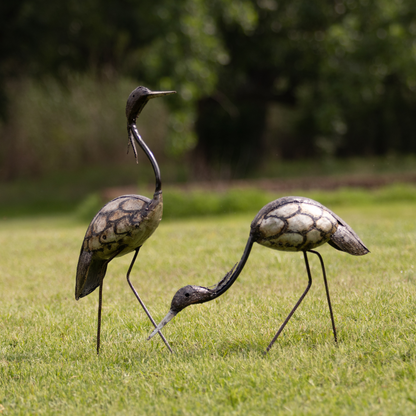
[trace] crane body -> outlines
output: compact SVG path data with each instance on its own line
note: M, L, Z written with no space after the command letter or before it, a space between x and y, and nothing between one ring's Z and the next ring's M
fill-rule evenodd
M251 223L251 235L258 244L281 251L306 251L320 246L328 242L332 246L337 249L355 255L362 255L367 254L368 250L357 235L346 222L333 212L318 202L308 198L291 196L275 200L263 207Z
M159 192L152 200L139 195L126 195L118 197L109 202L99 211L90 224L85 235L77 270L76 289L76 300L87 295L96 289L105 275L108 263L114 258L123 256L134 251L139 247L153 234L162 218L163 208L163 196Z
M322 256L314 249L326 243L330 244L333 248L354 255L359 256L367 254L369 250L349 225L333 212L318 202L304 197L289 196L280 198L265 205L259 212L251 223L249 237L243 254L240 261L214 286L208 287L188 285L178 290L172 299L170 311L150 335L148 339L152 337L183 309L193 304L204 303L219 297L229 289L241 273L251 252L254 243L279 251L303 252L308 278L308 286L284 322L267 348L267 353L311 287L312 280L307 253L312 253L318 256L322 269L335 342L337 342L337 337L324 264Z
M126 106L127 127L129 142L133 149L137 161L136 143L139 145L151 163L155 176L155 191L152 199L139 195L124 195L116 198L106 204L95 216L88 227L81 247L76 276L75 299L79 299L86 296L99 287L99 298L97 336L97 353L99 353L100 341L103 280L106 274L108 264L115 258L134 252L134 255L127 273L127 281L139 302L152 323L156 326L155 322L130 281L130 274L140 249L145 242L156 230L162 218L163 208L162 186L159 167L153 154L141 137L136 127L136 119L150 99L175 93L175 91L162 91L154 92L145 87L140 86L133 90L128 99ZM170 351L172 352L169 344L160 332L161 337Z

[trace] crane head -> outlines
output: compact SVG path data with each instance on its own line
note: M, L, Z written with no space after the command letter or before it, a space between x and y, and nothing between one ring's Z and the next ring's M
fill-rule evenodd
M194 304L203 303L212 300L214 293L211 289L204 287L199 286L187 285L177 291L172 300L170 310L167 314L147 339L149 340L151 338L156 334L172 319L183 309L190 305Z
M128 125L135 122L136 119L150 99L162 96L164 96L176 93L176 91L152 91L147 88L143 86L139 86L131 92L128 98L126 106L126 116L128 121Z

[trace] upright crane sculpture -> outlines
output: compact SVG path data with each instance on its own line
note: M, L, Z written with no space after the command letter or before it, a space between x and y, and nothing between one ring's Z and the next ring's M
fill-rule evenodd
M323 259L319 253L313 249L325 243L329 244L336 249L354 255L366 255L369 251L352 228L333 212L319 203L308 198L291 196L281 198L271 202L262 208L252 222L248 240L240 262L234 266L218 284L213 287L205 287L189 285L178 290L172 299L170 311L151 334L148 339L152 337L172 319L176 314L189 305L207 302L219 297L231 287L243 269L255 242L269 248L283 251L303 251L309 282L306 289L285 320L268 346L266 352L268 352L310 289L312 280L307 254L308 252L318 255L321 264L335 342L337 342L336 329L331 304Z
M134 251L134 255L127 273L127 280L133 292L151 321L156 328L156 324L130 281L130 274L141 246L153 234L162 218L163 204L161 180L159 167L154 156L141 137L137 129L136 120L146 104L150 99L175 93L175 91L167 91L153 92L145 87L139 86L129 96L126 107L127 127L128 135L137 161L137 153L135 142L141 147L152 165L154 171L156 184L153 199L138 195L126 195L115 198L104 206L96 215L90 223L83 241L77 268L75 295L76 300L89 294L99 287L98 323L97 328L97 354L99 353L100 343L102 299L103 280L105 276L108 264L113 259L127 254ZM168 348L172 352L169 344L161 333L160 335Z

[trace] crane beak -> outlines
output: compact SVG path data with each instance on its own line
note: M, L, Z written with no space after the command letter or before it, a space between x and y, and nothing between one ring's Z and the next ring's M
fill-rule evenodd
M172 319L176 316L177 312L170 310L168 314L163 319L150 335L147 339L148 340L149 340L155 335Z
M147 96L149 99L164 96L174 94L177 92L175 91L150 91L148 95Z

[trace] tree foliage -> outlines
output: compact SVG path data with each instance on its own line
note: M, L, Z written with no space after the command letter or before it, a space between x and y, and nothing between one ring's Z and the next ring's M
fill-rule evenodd
M296 111L287 145L276 148L285 157L310 156L324 153L333 155L384 154L390 151L407 152L416 150L416 131L412 121L416 108L415 62L416 58L416 4L409 0L388 1L354 0L330 2L322 0L259 0L254 3L257 17L257 25L247 32L235 24L227 24L219 15L218 22L230 59L230 63L220 70L216 93L200 102L198 123L199 147L211 164L226 165L229 160L238 175L261 161L266 114L271 102L294 107Z
M64 80L73 71L94 73L98 77L133 76L157 88L178 90L179 94L170 100L171 109L170 148L172 152L180 152L195 146L194 155L200 166L217 169L230 175L242 175L261 161L270 143L264 142L271 105L290 108L293 113L285 140L276 133L272 145L283 158L324 154L336 155L379 154L416 151L416 128L413 120L416 107L416 3L412 0L244 0L237 3L231 0L143 0L139 2L132 0L94 0L55 2L48 0L6 0L0 5L1 55L0 69L1 115L6 115L4 85L9 78L19 76L42 77L48 74Z

